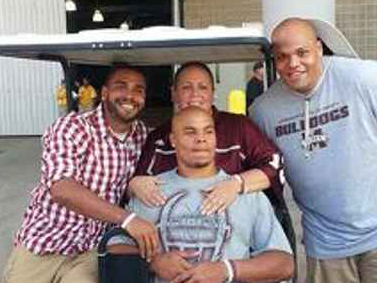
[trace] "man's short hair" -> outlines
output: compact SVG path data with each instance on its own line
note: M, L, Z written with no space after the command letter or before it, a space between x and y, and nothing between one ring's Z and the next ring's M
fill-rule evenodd
M113 65L107 74L104 81L104 85L106 86L110 80L111 80L115 73L121 70L127 69L130 70L140 73L144 78L147 83L146 75L144 69L141 68L136 66L132 66L125 63L114 63Z
M189 106L174 114L171 120L171 126L172 132L174 131L175 127L174 125L178 123L176 122L179 121L183 118L182 117L187 117L187 113L202 113L206 116L207 116L214 122L212 115L208 112L197 106Z
M208 66L202 62L198 61L191 61L183 64L180 67L176 72L174 76L173 83L174 88L175 88L179 77L184 70L189 68L192 67L196 67L203 70L209 75L212 86L212 89L214 89L214 84L215 86L213 74L212 73Z
M259 61L255 63L253 67L253 71L255 71L259 69L263 68L263 66L264 66L262 61Z

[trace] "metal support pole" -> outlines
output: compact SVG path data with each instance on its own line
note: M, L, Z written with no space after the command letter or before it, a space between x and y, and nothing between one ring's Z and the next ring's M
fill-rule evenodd
M72 111L78 112L78 106L76 101L73 96L73 83L74 81L72 76L72 72L69 65L68 61L64 58L64 59L60 61L61 64L64 72L66 88L67 98L68 109L68 113Z
M272 55L272 51L271 49L264 46L261 51L264 54L266 71L267 79L267 85L268 87L271 86L276 79L276 75L273 57Z
M180 0L172 0L172 16L173 26L181 27L180 18Z
M57 55L50 55L42 54L38 56L40 59L45 60L59 62L61 65L64 73L65 85L66 83L67 103L68 107L67 108L68 112L73 111L79 112L78 111L78 106L73 96L72 90L73 90L72 86L72 82L73 82L71 69L68 62L65 57Z
M172 0L172 25L175 26L180 27L184 27L184 0Z

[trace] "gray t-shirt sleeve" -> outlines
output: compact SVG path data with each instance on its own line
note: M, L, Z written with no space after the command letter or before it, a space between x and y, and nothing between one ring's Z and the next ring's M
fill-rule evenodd
M252 255L255 255L265 251L272 250L279 250L287 252L292 254L292 250L289 243L287 238L283 230L274 213L273 209L266 196L262 192L258 192L254 197L256 198L256 202L253 202L253 205L257 205L257 213L254 224L253 228L251 231L251 243Z
M359 95L362 95L365 102L366 107L370 107L373 114L377 118L377 82L376 78L377 66L377 61L362 61L362 64L357 64L354 68L354 73L356 77L356 81L359 85L360 90ZM346 80L349 73L348 72L344 72L346 75L344 79Z

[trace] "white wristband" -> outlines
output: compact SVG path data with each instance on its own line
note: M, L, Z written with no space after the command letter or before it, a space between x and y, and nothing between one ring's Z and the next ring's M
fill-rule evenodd
M235 174L231 176L233 177L240 183L241 191L240 190L239 194L244 194L246 193L245 182L243 178L240 174Z
M125 218L121 224L121 228L125 230L126 230L127 225L136 217L136 214L134 213L129 214L126 218Z
M234 271L232 266L228 259L224 259L223 262L225 264L227 272L228 278L227 276L227 281L225 282L229 283L233 281L234 275Z

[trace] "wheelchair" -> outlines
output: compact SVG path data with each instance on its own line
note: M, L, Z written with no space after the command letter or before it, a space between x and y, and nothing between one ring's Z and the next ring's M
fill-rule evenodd
M147 283L152 282L153 277L151 273L148 269L147 262L138 255L134 255L112 254L107 251L107 244L111 238L117 235L123 235L127 232L120 228L113 228L105 233L98 247L98 259L99 283Z
M149 271L147 263L138 255L114 254L107 251L107 246L111 238L118 235L126 235L126 232L120 228L112 228L105 233L98 247L98 259L99 283L148 283L153 282L153 274ZM284 201L279 201L267 194L274 209L276 217L281 224L288 239L291 245L295 261L295 275L289 282L296 283L297 265L295 233L294 232L292 222L286 205Z

